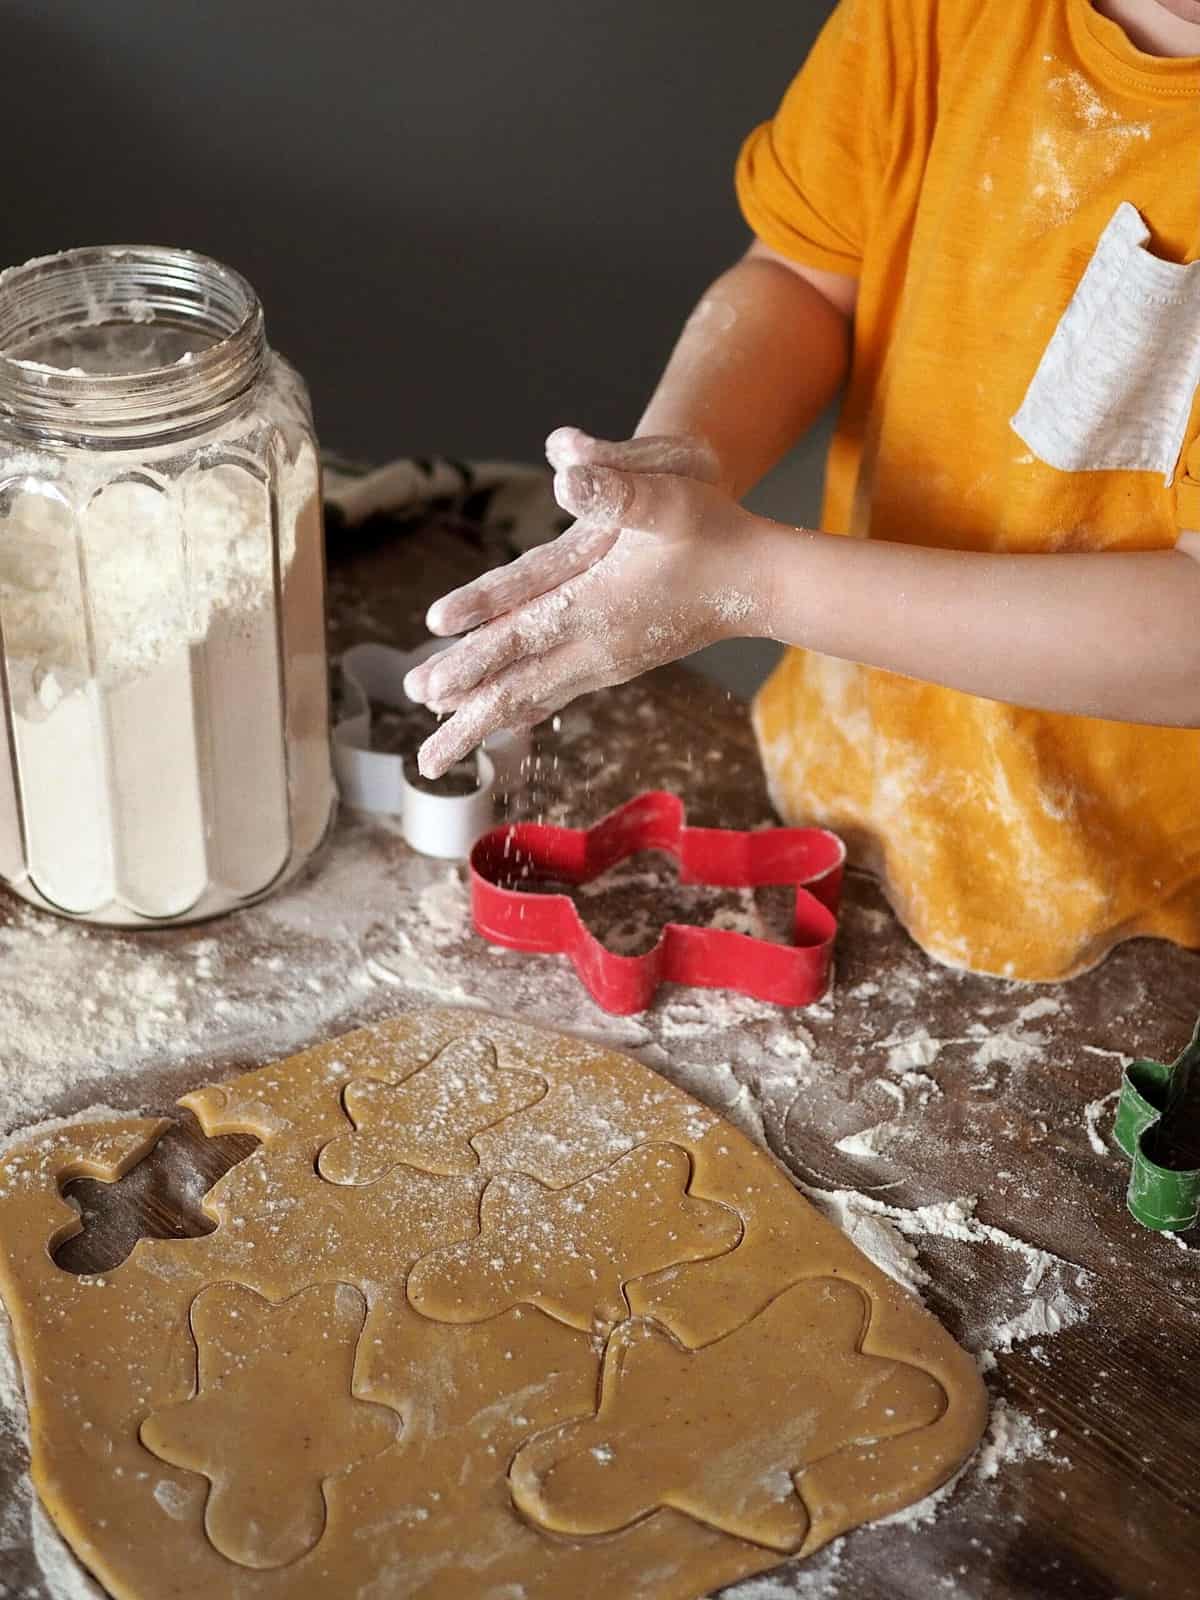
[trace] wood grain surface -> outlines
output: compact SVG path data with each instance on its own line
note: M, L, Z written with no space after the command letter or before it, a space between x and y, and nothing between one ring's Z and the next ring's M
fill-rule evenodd
M1119 1082L1119 1053L1172 1057L1186 1040L1200 1007L1200 957L1145 940L1124 946L1097 971L1062 988L1029 990L937 969L912 946L867 878L850 876L834 999L811 1027L836 1089L797 1095L763 1120L764 1138L801 1183L827 1189L863 1187L863 1164L835 1148L835 1135L868 1119L860 1107L882 1044L917 1023L934 1039L962 1040L1047 994L1057 1003L1039 1023L1037 1061L1022 1068L998 1051L984 1093L979 1073L935 1068L939 1093L928 1109L929 1138L897 1149L866 1176L892 1206L916 1207L957 1195L977 1196L980 1219L1075 1266L1089 1284L1086 1318L1053 1337L997 1352L993 1395L1033 1419L1048 1443L1034 1459L1004 1465L992 1480L968 1476L927 1526L863 1529L803 1568L784 1569L754 1596L829 1596L831 1600L1024 1600L1042 1596L1102 1600L1200 1596L1200 1237L1167 1241L1137 1228L1123 1206L1126 1166L1112 1148L1099 1156L1085 1128L1085 1107ZM540 765L522 804L533 813L555 800L588 822L643 787L664 786L683 794L694 823L754 826L771 817L746 707L684 669L671 669L590 702L591 734ZM368 637L413 643L426 602L495 556L485 542L442 525L398 537L387 525L336 538L330 564L333 648ZM75 1184L86 1227L56 1258L66 1271L104 1270L123 1258L140 1231L166 1236L207 1230L199 1202L205 1188L255 1145L247 1138L204 1139L189 1116L180 1119L162 1147L118 1185ZM920 1241L929 1306L960 1336L990 1292L995 1261L965 1257L954 1241L933 1236ZM0 1594L42 1600L48 1591L27 1548L0 1553ZM18 1444L0 1433L0 1495L11 1491L24 1459ZM203 931L236 942L236 918ZM1014 883L1014 915L1037 915ZM495 959L481 943L472 958L482 967ZM674 1076L674 1052L668 1042L662 1071ZM182 930L164 937L185 943L196 935Z

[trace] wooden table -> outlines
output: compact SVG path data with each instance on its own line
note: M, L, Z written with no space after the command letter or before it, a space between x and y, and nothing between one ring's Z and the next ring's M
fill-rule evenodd
M1021 1415L1043 1435L1039 1452L985 1477L971 1467L927 1523L861 1530L805 1565L781 1569L776 1594L856 1600L923 1600L942 1594L979 1600L1200 1595L1200 1239L1173 1241L1140 1230L1124 1211L1125 1165L1110 1145L1112 1103L1085 1111L1118 1085L1121 1054L1174 1055L1200 1008L1200 958L1147 941L1125 946L1097 972L1060 989L1030 989L955 974L924 960L864 877L849 878L834 997L797 1018L689 992L664 992L647 1017L615 1024L591 1006L561 960L491 953L464 928L409 935L380 955L383 930L351 920L337 872L346 852L369 853L398 895L461 892L445 866L413 858L390 828L346 818L317 876L265 908L197 930L80 943L80 984L105 941L122 961L149 950L165 972L194 966L200 941L214 941L226 992L250 1005L272 952L321 945L320 996L295 1018L278 986L263 990L261 1022L220 1026L193 1004L165 1061L152 1041L29 1110L40 1118L103 1099L123 1107L165 1111L176 1093L414 1004L449 998L614 1039L755 1132L809 1191L858 1191L886 1206L919 1250L926 1302L969 1345L985 1348L1003 1322L1059 1300L1076 1324L996 1351L989 1380L1005 1426ZM745 706L680 668L592 699L546 735L525 809L584 823L645 786L677 790L697 823L754 826L772 819ZM368 636L414 643L426 602L497 554L485 543L443 526L418 535L344 535L330 565L334 647ZM59 1259L74 1270L99 1269L122 1257L138 1233L205 1230L196 1197L254 1142L204 1139L184 1120L157 1153L115 1188L79 1186L89 1228ZM0 1551L0 1593L38 1600L50 1593L24 1540ZM955 1240L920 1206L978 1196L976 1216ZM24 1454L16 1440L0 1430L0 1497L17 1495ZM877 1155L840 1151L837 1141L891 1121ZM35 953L10 955L3 981L19 985ZM1023 1244L1048 1252L1041 1286ZM0 922L24 926L31 914L4 902Z

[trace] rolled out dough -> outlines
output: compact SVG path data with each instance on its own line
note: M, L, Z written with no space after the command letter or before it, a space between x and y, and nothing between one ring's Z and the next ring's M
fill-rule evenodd
M413 1013L185 1098L208 1134L248 1131L263 1142L206 1196L216 1231L199 1239L141 1239L119 1268L80 1278L55 1266L50 1250L81 1226L60 1190L79 1174L116 1180L154 1145L167 1123L134 1120L62 1127L0 1160L0 1289L10 1312L31 1412L34 1479L45 1506L82 1562L121 1600L189 1599L554 1600L570 1592L691 1600L918 1500L945 1481L978 1443L987 1407L975 1365L926 1312L799 1197L779 1166L711 1112L637 1062L558 1035L466 1012Z

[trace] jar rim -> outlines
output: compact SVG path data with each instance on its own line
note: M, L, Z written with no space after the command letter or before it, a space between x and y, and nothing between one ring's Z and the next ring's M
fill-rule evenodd
M164 246L112 245L74 248L0 271L0 426L30 440L109 448L182 436L210 425L251 387L261 373L266 353L264 314L256 292L244 276L215 259L190 250ZM46 338L89 329L142 323L198 336L207 342L175 361L128 371L93 372L47 365L14 353Z

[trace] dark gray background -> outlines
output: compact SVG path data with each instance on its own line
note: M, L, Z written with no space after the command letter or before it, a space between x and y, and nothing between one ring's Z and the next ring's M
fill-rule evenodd
M741 137L771 112L828 13L833 0L524 0L487 6L478 0L347 0L319 5L279 0L102 0L7 0L0 8L3 54L4 193L0 213L0 254L6 264L73 244L148 241L193 246L241 268L262 294L271 338L309 378L324 443L366 457L437 452L536 459L548 428L565 421L618 437L629 433L685 313L706 281L739 253L748 239L732 195L732 169ZM794 521L815 516L815 448L765 492Z

